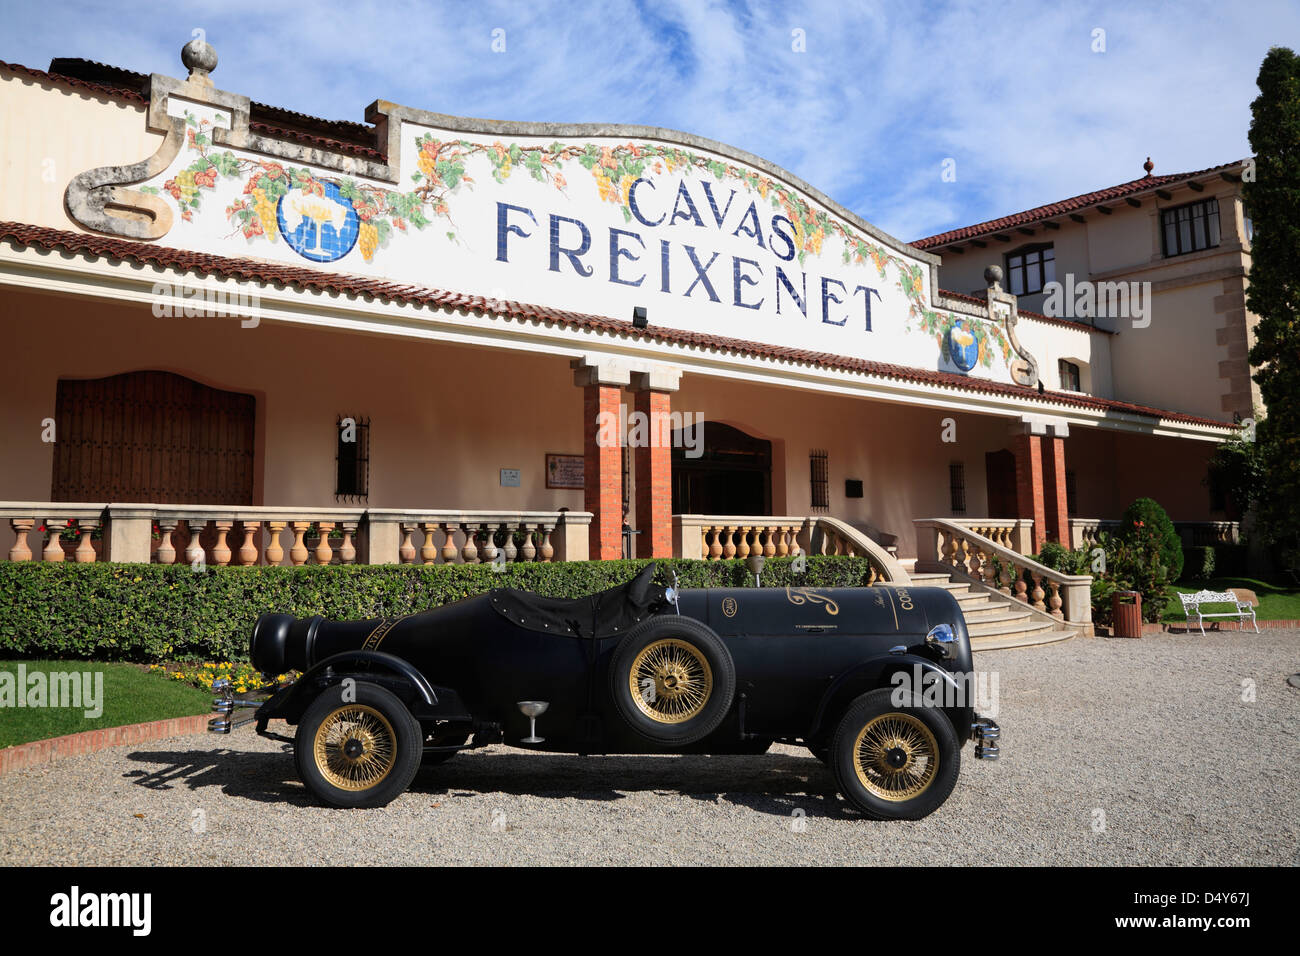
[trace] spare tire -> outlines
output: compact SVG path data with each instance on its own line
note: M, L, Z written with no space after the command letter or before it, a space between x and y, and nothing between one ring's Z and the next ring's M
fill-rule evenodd
M672 613L654 616L627 634L616 648L609 667L612 698L619 713L636 732L654 742L669 746L682 746L699 741L718 728L731 707L735 692L735 668L728 649L714 631L695 619Z

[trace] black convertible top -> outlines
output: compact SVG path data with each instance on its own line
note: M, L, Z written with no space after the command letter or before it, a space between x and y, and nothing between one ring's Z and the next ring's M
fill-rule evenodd
M585 638L603 638L622 635L651 614L654 607L663 603L665 589L652 583L656 564L650 563L631 581L605 591L574 599L545 597L528 591L507 588L495 589L489 593L492 607L515 626L545 633L568 635Z

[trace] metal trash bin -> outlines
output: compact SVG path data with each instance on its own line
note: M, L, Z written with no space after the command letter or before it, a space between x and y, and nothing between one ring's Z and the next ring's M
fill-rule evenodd
M1142 633L1142 595L1136 591L1116 590L1112 596L1112 607L1113 625L1112 636L1120 638L1140 638Z

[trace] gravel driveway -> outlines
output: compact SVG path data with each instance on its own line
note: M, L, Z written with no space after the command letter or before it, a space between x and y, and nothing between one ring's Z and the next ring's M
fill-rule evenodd
M1284 679L1300 670L1300 631L1162 635L1137 640L1075 639L1060 645L980 653L976 666L997 673L1004 756L999 763L976 762L967 745L957 789L939 812L916 824L863 821L835 795L830 774L802 748L776 746L765 757L574 757L525 754L496 746L420 772L411 790L385 809L344 812L316 806L297 781L287 746L258 738L246 727L223 740L193 736L106 751L0 777L0 862L7 864L416 864L453 863L556 864L1258 864L1296 865L1300 860L1300 696ZM1243 701L1243 681L1253 681L1254 701Z

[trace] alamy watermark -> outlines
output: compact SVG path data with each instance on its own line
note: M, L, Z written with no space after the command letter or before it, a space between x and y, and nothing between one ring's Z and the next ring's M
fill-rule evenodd
M231 285L209 286L187 281L173 282L158 281L152 285L153 315L160 318L237 317L241 319L240 326L246 328L256 328L261 320L255 313L260 309L260 295L249 283L236 283Z
M703 456L704 416L703 412L658 412L648 413L638 410L629 413L627 405L620 405L618 414L606 411L599 412L596 418L598 447L632 447L637 448L660 447L677 447L685 449L685 458L699 458Z
M1151 323L1152 285L1149 281L1112 282L1076 281L1073 274L1067 273L1064 284L1055 280L1045 283L1042 290L1044 294L1043 313L1054 318L1079 319L1105 318L1132 320L1132 328L1147 328Z
M95 719L103 715L103 671L46 672L38 671L28 672L25 663L17 665L17 673L0 670L0 708L27 708L82 709L86 719Z
M941 675L918 664L913 666L911 671L898 671L891 676L891 704L896 707L911 706L918 697L923 706L946 708L973 708L983 716L996 718L998 711L999 671L978 671Z
M135 937L150 936L152 895L147 892L99 893L83 892L74 884L67 893L56 893L50 897L51 910L49 920L51 926L62 928L95 927L115 927L131 929Z

